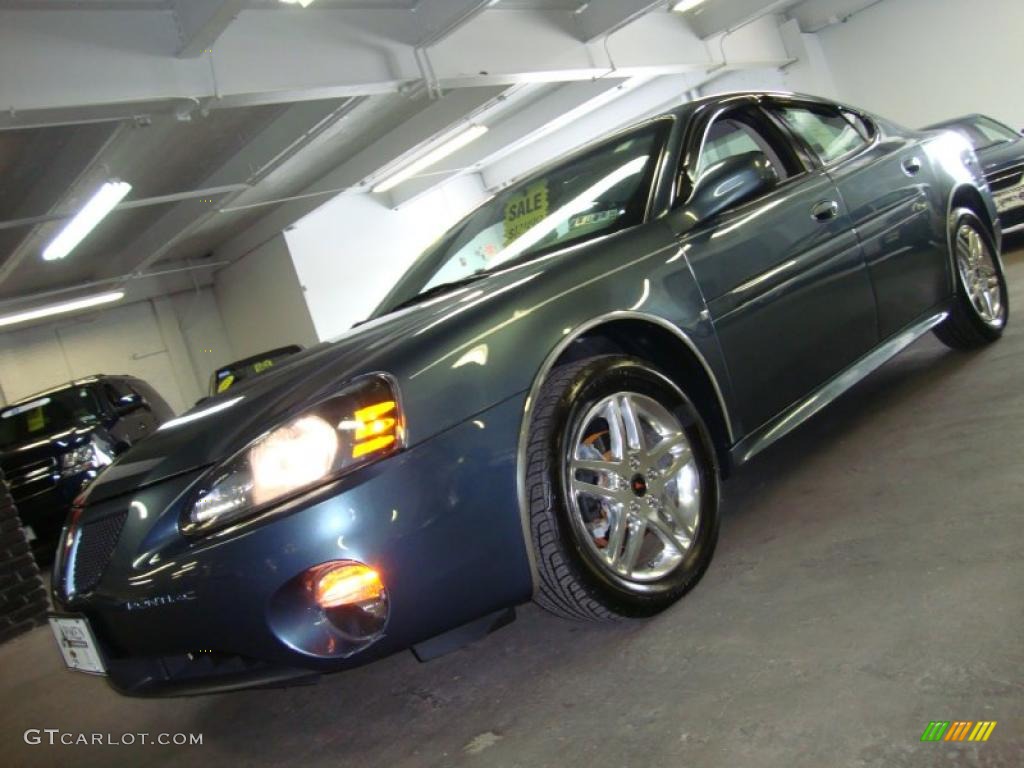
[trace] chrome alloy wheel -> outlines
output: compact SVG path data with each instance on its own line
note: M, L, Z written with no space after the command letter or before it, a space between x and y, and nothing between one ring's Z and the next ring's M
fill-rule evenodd
M971 224L965 223L958 228L956 236L956 258L958 270L965 290L972 305L979 318L988 325L995 328L1001 327L1005 321L1006 314L998 272L994 256L981 234Z
M641 590L678 568L693 544L700 521L701 497L701 478L693 448L680 420L654 398L632 392L619 392L601 399L586 412L569 444L565 470L566 493L573 527L598 564L618 581L635 590Z

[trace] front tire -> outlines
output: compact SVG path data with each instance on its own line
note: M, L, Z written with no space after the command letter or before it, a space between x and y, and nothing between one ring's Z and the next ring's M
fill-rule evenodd
M530 503L530 526L537 557L538 583L536 602L553 613L574 619L601 620L654 615L678 600L698 582L711 561L718 534L718 474L709 432L689 399L662 374L639 360L620 356L600 356L555 368L540 391L530 427L527 455L526 489Z
M957 209L950 217L952 253L956 285L956 292L949 317L935 329L936 336L945 344L953 349L967 350L981 348L999 339L1003 334L1009 315L1008 293L1001 261L993 241L977 215L969 209Z

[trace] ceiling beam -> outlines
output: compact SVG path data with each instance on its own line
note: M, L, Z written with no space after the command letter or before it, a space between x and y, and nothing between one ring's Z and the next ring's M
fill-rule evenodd
M217 0L213 3L209 0L174 0L173 13L181 42L177 55L182 58L194 58L206 53L212 53L212 48L215 42L228 27L245 6L245 0Z
M665 0L593 0L582 5L578 11L574 12L580 32L580 39L585 42L591 42L611 34L630 23L645 15L665 6Z
M243 10L218 39L213 53L200 58L177 58L180 42L173 12L64 12L0 11L0 111L6 120L28 121L57 114L62 121L74 120L75 109L96 117L104 109L124 116L138 105L173 104L174 112L387 93L406 89L426 80L416 47L365 33L364 28L375 12L329 9L318 12ZM504 11L500 6L477 12L471 22L458 25L427 51L432 79L442 89L643 76L700 71L716 64L714 53L674 14L647 14L618 30L607 45L582 43L573 31L570 11ZM745 57L743 47L730 40L730 60L740 66L759 57ZM510 45L508 41L529 41L529 45Z
M690 24L696 34L703 39L728 31L733 30L769 13L780 13L801 0L716 0L697 6L694 10L681 14Z
M418 35L417 44L422 47L427 47L437 43L459 28L468 23L492 4L490 0L422 0L412 9L415 16Z

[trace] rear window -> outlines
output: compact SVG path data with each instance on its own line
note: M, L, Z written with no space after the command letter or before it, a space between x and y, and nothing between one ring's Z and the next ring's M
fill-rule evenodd
M801 107L781 107L777 111L783 121L813 149L825 164L830 164L866 146L868 142L866 125L850 113L845 113L826 107L805 108Z
M100 407L90 387L77 387L57 391L6 407L0 413L0 449L7 450L76 427L94 424L99 421Z

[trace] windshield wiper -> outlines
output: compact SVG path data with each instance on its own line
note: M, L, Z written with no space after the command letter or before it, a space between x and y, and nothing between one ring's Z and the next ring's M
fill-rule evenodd
M439 284L423 291L405 300L390 308L389 312L394 312L409 306L416 304L433 297L473 283L487 276L488 272L485 270L479 270L463 278L456 280Z

